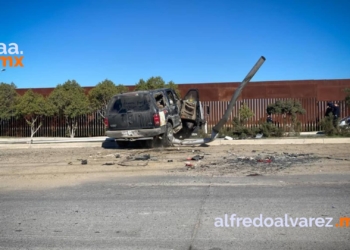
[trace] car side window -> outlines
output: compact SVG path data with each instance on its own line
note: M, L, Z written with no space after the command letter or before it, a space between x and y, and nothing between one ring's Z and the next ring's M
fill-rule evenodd
M157 106L159 109L163 109L166 105L166 102L165 101L162 93L156 93L154 96L154 97L156 101Z

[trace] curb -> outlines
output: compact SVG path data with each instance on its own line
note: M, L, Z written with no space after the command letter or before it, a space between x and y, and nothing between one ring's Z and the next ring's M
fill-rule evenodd
M218 139L212 142L208 143L209 146L232 145L291 145L314 144L350 144L350 138L299 138L297 139L259 139L237 140L228 140ZM62 141L37 141L33 144L14 142L16 143L0 143L0 149L14 149L37 148L85 148L96 147L108 149L117 149L118 147L114 141L103 140L99 140L89 141L88 140L82 141L83 140L74 141L72 140L68 142L64 140ZM175 147L183 147L177 145Z
M61 142L59 143L49 143L29 144L18 144L20 143L14 144L0 144L0 150L3 149L37 149L44 148L48 149L53 148L51 149L62 148L89 148L93 147L102 148L102 142L89 142L83 143L79 142L75 143L71 142L69 143ZM111 148L113 148L112 145Z
M240 140L216 140L207 144L210 145L259 145L283 145L294 144L298 145L305 144L345 144L350 143L350 138L309 138L305 139L301 138L301 139L297 138L299 139L262 139Z

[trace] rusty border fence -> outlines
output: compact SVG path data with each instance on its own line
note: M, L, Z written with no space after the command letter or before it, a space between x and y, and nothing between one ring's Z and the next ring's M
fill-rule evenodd
M327 101L319 101L315 98L294 98L295 100L299 100L306 111L306 113L298 116L298 119L301 123L301 131L318 131L322 129L319 125L319 121L324 117ZM267 106L279 100L286 100L292 98L267 98L265 99L245 99L237 101L235 107L229 120L225 125L226 128L233 128L232 118L238 115L240 107L244 102L256 115L247 122L247 126L256 126L261 122L265 122L267 117L266 110ZM78 117L78 127L75 137L84 137L105 136L105 129L102 117L97 113L85 115ZM68 137L65 120L63 117L43 117L41 120L42 126L35 135L35 137ZM23 118L13 118L8 121L3 121L0 125L0 136L5 137L30 137L30 128ZM229 101L204 101L202 104L206 112L206 106L209 106L210 114L206 117L208 124L208 134L211 130L220 119L224 113L228 105ZM349 107L347 108L344 101L333 100L339 103L342 118L350 115ZM280 117L276 116L273 119L276 125L282 122Z
M318 131L322 129L318 123L324 118L327 102L325 101L319 101L315 98L294 98L293 99L301 102L302 106L306 111L306 113L302 115L298 115L298 120L301 124L301 131L305 132L312 131ZM260 123L266 121L267 117L266 109L269 104L273 104L278 100L287 100L292 98L268 98L264 99L245 99L237 101L229 120L225 125L226 128L233 128L232 118L238 116L240 107L244 103L254 112L254 116L246 122L248 127L256 126ZM204 110L209 106L210 114L206 118L208 122L208 131L209 133L224 113L229 103L230 102L216 101L207 101L203 102ZM345 117L350 116L350 109L345 106L345 101L333 100L333 102L339 103L341 117ZM272 115L272 118L275 124L282 124L283 122L281 117Z

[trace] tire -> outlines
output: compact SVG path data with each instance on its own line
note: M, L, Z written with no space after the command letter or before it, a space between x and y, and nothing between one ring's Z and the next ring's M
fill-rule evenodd
M129 145L129 141L116 141L117 144L119 148L127 148Z
M161 143L163 147L169 147L173 146L172 140L173 140L174 135L173 131L173 127L171 123L169 121L166 126L166 130L164 134L162 136Z

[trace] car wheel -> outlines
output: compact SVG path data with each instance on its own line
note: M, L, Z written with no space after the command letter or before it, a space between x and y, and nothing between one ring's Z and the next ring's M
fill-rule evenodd
M129 145L129 141L116 141L117 144L119 148L127 148Z
M164 147L168 147L173 146L172 140L173 140L174 135L173 131L173 127L171 123L169 121L166 126L166 130L164 134L162 136L161 143L162 141L162 146Z

